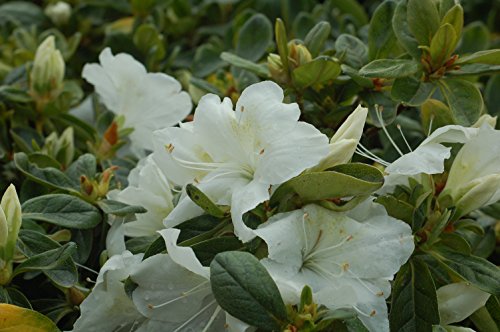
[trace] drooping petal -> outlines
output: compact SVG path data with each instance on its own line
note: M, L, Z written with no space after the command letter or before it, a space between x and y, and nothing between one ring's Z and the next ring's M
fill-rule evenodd
M128 277L130 273L140 262L142 258L143 254L133 255L127 251L122 254L111 257L101 269L95 286L90 294L83 302L80 306L81 315L74 325L74 332L89 332L112 331L120 327L129 329L140 324L146 318L138 312L134 304L126 294L124 288L122 281Z
M430 143L425 145L420 146L412 152L404 155L388 166L385 170L386 173L391 174L414 175L422 173L427 174L436 174L444 172L444 161L450 157L450 150L452 149L437 143Z

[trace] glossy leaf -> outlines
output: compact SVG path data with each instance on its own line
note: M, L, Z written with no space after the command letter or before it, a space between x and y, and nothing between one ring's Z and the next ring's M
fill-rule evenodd
M363 76L375 78L395 78L409 76L415 74L420 68L420 64L412 60L400 59L379 59L371 62L360 69L359 74Z
M0 303L0 311L1 315L0 324L0 331L15 331L38 332L56 332L60 331L52 320L36 311L4 303Z
M82 229L89 229L94 227L101 222L101 215L98 209L89 203L82 200L77 197L63 194L50 194L33 198L23 203L22 208L23 214L23 218L46 222L63 227Z
M231 315L251 325L267 330L281 330L288 320L286 309L278 289L268 272L254 256L248 253L231 251L218 254L210 265L210 279L213 293L220 306Z

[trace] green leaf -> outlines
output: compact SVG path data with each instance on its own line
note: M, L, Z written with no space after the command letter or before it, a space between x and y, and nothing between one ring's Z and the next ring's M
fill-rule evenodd
M391 89L391 97L397 101L401 101L408 105L413 106L418 106L422 104L433 94L437 87L434 83L428 82L423 82L419 79L415 77L411 76L401 77L395 79Z
M365 11L362 5L358 1L354 0L337 0L333 3L335 7L339 8L341 12L351 15L354 19L359 27L366 25L369 21L368 16Z
M393 30L397 38L400 43L413 58L420 61L421 54L421 50L418 48L419 44L418 42L412 34L409 27L407 17L407 1L400 1L396 7L392 21Z
M318 56L323 48L325 43L330 35L331 31L331 27L329 23L325 21L320 21L309 31L304 40L304 44L311 54L313 58L314 57Z
M462 38L458 52L459 54L463 54L472 53L483 50L488 49L490 44L490 33L487 26L483 22L479 21L476 21L469 24L464 28Z
M45 168L41 168L31 162L28 156L22 152L14 154L14 161L17 168L26 176L32 180L53 189L60 189L77 195L81 194L73 182L64 173L57 169L49 167Z
M209 266L212 261L217 254L222 252L231 251L236 251L244 249L245 245L241 241L234 237L230 236L221 236L223 237L212 238L195 244L191 246L192 249L202 265Z
M262 14L258 13L250 18L241 28L238 35L236 47L236 54L245 59L255 62L262 58L272 41L272 25L268 18Z
M86 229L93 228L101 222L101 215L98 209L92 205L74 196L62 194L51 194L33 198L23 203L22 208L23 218L46 222L67 228Z
M341 62L346 64L354 68L358 69L368 62L368 49L362 41L356 37L348 34L341 34L337 39L335 43L336 57L341 60Z
M368 42L369 56L370 60L386 58L390 55L392 50L397 46L397 39L393 29L387 27L388 23L393 19L397 4L394 0L387 0L378 6L371 19L368 34Z
M232 251L220 253L215 257L210 265L210 279L213 293L220 306L231 315L249 324L265 330L277 330L281 331L288 320L286 309L278 289L272 278L267 271L255 257L249 253Z
M0 321L0 331L19 331L42 332L58 332L60 331L52 320L36 311L8 304L0 303L0 311L2 319Z
M500 91L500 75L496 75L491 77L486 86L484 96L486 105L489 112L492 116L496 116L500 115L500 107L497 106L500 105L500 94L497 92ZM500 212L499 217L500 219Z
M218 218L222 218L228 215L229 211L227 208L220 207L210 200L210 198L205 195L202 191L192 184L188 184L186 187L186 192L193 202L203 209L204 211L213 216Z
M192 69L193 74L199 77L205 77L215 72L226 65L225 61L221 57L221 48L210 43L206 43L196 48L196 50L192 65L193 71Z
M411 332L409 331L421 332L432 331L432 326L440 323L435 285L427 265L417 257L413 257L409 262L404 265L398 273L393 286L391 310L389 317L391 331Z
M307 63L302 65L294 70L292 74L293 81L296 87L302 89L310 86L316 84L323 83L327 81L335 79L339 75L341 71L340 64L331 58L326 56L320 56Z
M163 252L166 251L166 246L164 238L160 236L149 245L144 254L143 261L147 258Z
M139 214L147 212L147 210L141 206L131 205L126 204L118 201L105 199L97 201L97 205L103 210L104 213L108 214L112 214L118 216L124 216L137 213Z
M133 41L136 47L141 51L147 56L151 56L155 61L164 58L166 54L165 46L165 42L163 36L157 29L153 24L147 23L142 23L135 31L133 37Z
M449 76L470 76L489 75L493 74L500 73L500 65L491 65L479 63L472 63L468 64L464 64L460 66L456 69L451 70L448 72Z
M33 3L25 1L10 1L0 6L0 25L5 26L7 22L23 25L27 27L34 25L38 26L45 22L45 16L41 8L37 5Z
M275 192L269 201L272 206L279 204L284 207L287 201L298 198L301 204L305 204L316 201L338 199L346 197L365 196L371 194L382 186L384 180L381 172L375 167L359 163L350 163L352 164L338 165L326 171L320 172L304 173L282 184Z
M456 4L451 8L447 11L441 22L441 25L446 24L446 23L451 24L456 34L457 39L459 40L462 34L462 32L464 21L464 15L462 6L460 4Z
M269 71L266 65L260 65L248 60L242 58L234 54L227 52L223 52L220 56L222 60L223 60L236 67L247 70L261 77L265 78L269 78Z
M438 100L433 99L429 99L421 105L421 116L423 128L426 133L431 133L436 129L442 127L446 125L455 124L455 121L452 114L450 109L445 104ZM432 120L432 128L428 128L430 127Z
M429 46L432 38L439 28L441 20L435 2L432 0L408 0L407 7L407 15L408 25L410 30L421 46L422 45Z
M76 245L72 242L70 242L56 249L49 250L37 255L32 256L22 263L17 266L14 271L14 276L31 271L39 271L44 273L49 278L58 285L64 287L72 287L78 280L78 276L76 267L74 263L71 259L71 257L76 250Z
M457 64L462 64L479 63L493 65L500 65L500 49L494 49L488 50L480 51L464 57L458 59Z
M73 182L75 186L80 185L80 177L83 175L90 179L94 178L96 174L96 170L97 164L95 156L89 153L82 155L68 167L65 173Z
M441 248L437 251L431 251L430 254L444 267L457 277L461 279L469 282L476 287L491 294L500 295L500 283L497 281L500 280L500 269L490 262L485 259L471 255L466 255L462 253Z
M476 122L479 117L483 107L483 102L481 94L477 87L471 82L459 79L443 79L438 81L438 84L442 93L445 98L457 124L465 126L469 126Z
M371 62L366 65L360 69L359 74L366 77L379 78L395 78L409 76L415 74L420 68L420 64L413 60L401 59L379 59Z
M383 196L379 196L375 201L380 204L384 206L388 214L393 217L400 220L404 221L409 224L412 224L415 207L405 201L399 200L395 197L391 195L387 195Z
M275 36L278 52L280 56L282 63L284 71L288 72L289 67L288 56L288 39L286 30L285 26L283 22L280 18L277 18L275 25Z
M448 60L455 49L457 44L459 40L455 31L451 24L446 23L440 27L434 36L431 41L430 48L431 60L434 68L440 68Z

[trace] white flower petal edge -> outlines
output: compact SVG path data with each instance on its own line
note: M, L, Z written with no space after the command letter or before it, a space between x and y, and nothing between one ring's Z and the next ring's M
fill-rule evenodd
M163 220L173 209L173 197L170 186L167 179L150 155L138 162L138 166L131 171L128 177L129 184L123 191L115 191L111 193L110 198L131 205L138 205L144 207L148 212L135 215L136 221L124 223L124 232L126 236L135 237L156 235L156 231L164 229Z
M276 215L254 232L268 244L269 257L261 261L276 282L285 300L296 304L304 285L309 285L318 301L331 309L352 308L356 310L360 319L370 331L388 331L389 327L385 299L390 293L389 281L410 256L414 249L414 244L410 226L389 216L373 204L363 204L354 209L374 209L372 214L368 211L354 212L350 215L334 212L315 205L309 205L299 210ZM364 220L354 220L353 216L371 216Z
M142 254L134 255L127 251L120 255L116 255L110 258L101 269L95 285L91 293L83 302L80 306L81 315L75 323L73 331L91 332L112 331L119 327L130 329L132 327L141 323L146 318L137 311L135 306L125 292L122 281L127 278L130 273L141 261L143 256Z
M242 219L243 214L268 199L271 186L278 185L298 175L306 169L315 165L328 154L328 139L311 125L298 121L300 111L297 104L283 104L283 91L276 83L265 81L250 86L243 91L234 111L231 101L227 98L222 101L215 95L206 95L200 101L195 113L192 126L165 129L155 134L155 149L154 156L171 182L183 186L190 182L199 183L199 188L218 204L231 205L231 213L236 235L244 242L250 241L255 235L252 230L245 225ZM164 222L166 227L172 227L186 220L178 216L193 216L201 214L201 209L189 211L194 206L185 202L191 200L185 195ZM185 141L179 139L190 135L192 139Z
M486 303L491 294L484 292L465 282L455 283L443 286L437 290L437 296L439 312L441 320L441 325L446 325L462 321L468 317L477 310L486 304Z
M118 115L124 115L126 127L134 128L134 132L130 136L132 143L132 150L138 151L151 149L152 145L152 134L154 130L174 125L181 121L190 113L192 106L190 95L182 91L180 83L172 77L162 73L148 73L142 64L129 55L122 53L113 56L110 49L106 47L99 56L100 64L86 64L83 69L82 75L87 81L95 86L96 91L108 109Z

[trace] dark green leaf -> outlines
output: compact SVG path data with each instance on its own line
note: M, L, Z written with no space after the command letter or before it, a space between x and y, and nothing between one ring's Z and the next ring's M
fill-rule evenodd
M407 7L407 15L408 25L410 30L421 46L422 45L429 46L432 38L439 28L441 20L435 3L433 0L408 0Z
M490 34L487 26L483 22L479 21L476 21L469 24L464 28L463 32L462 41L459 48L458 53L463 54L472 53L484 50L489 48L490 42Z
M147 212L147 210L141 206L131 205L126 204L118 201L104 199L97 202L97 205L102 209L104 213L108 214L112 214L118 216L125 216L130 214L134 214L138 213L138 214Z
M251 325L267 330L281 330L287 322L288 319L286 309L278 289L272 278L267 271L255 257L249 253L232 251L220 253L215 257L210 265L210 279L213 293L220 306L231 315Z
M50 194L33 198L23 203L22 208L23 214L23 218L51 223L62 227L82 229L89 229L94 227L101 222L101 215L98 209L92 205L74 196L62 194Z
M396 7L392 21L393 30L396 36L400 43L413 58L420 61L421 54L421 50L418 48L419 44L418 42L412 34L409 27L407 17L407 1L400 1Z
M387 0L378 6L371 19L368 34L368 40L369 56L370 60L389 57L388 56L397 44L397 39L393 29L388 28L388 24L393 18L397 4L394 0Z
M236 251L241 250L245 247L243 243L235 237L229 236L222 236L224 237L212 238L195 244L191 247L199 260L204 266L209 266L211 262L217 254L222 252L229 251Z
M412 106L418 106L424 103L434 92L436 88L437 88L435 84L428 82L423 82L419 79L412 76L408 76L406 77L402 77L395 79L391 91L391 95L395 100L404 102L406 104Z
M483 108L483 102L481 94L477 87L473 83L459 79L445 79L438 82L440 89L448 104L455 120L458 125L469 126L476 122Z
M266 50L272 41L272 25L268 18L262 14L258 13L250 18L241 28L238 35L236 46L236 55L253 62L258 61L265 54Z
M31 257L16 267L14 271L14 276L23 273L31 271L41 271L55 283L63 287L72 287L78 280L77 270L75 265L71 259L71 255L73 255L76 250L76 245L72 241L62 246Z
M427 265L417 257L413 257L409 262L405 264L397 274L393 289L391 311L389 317L391 331L410 332L410 331L421 332L432 331L432 326L440 323L435 285Z
M269 71L266 65L260 65L240 57L234 54L227 52L223 52L220 56L222 60L223 60L236 67L247 70L260 76L265 78L269 77Z
M441 265L449 270L453 274L461 279L469 282L476 287L486 292L497 295L500 295L500 283L497 281L500 280L500 269L490 262L485 259L471 255L466 255L459 252L439 248L439 251L433 251L429 253L436 258Z
M346 64L354 68L358 69L368 62L368 49L362 41L356 37L348 34L341 34L337 39L335 43L336 57L341 60L341 62Z
M313 58L314 57L318 56L323 48L326 41L330 35L331 31L331 27L329 23L325 21L319 22L309 31L304 40L304 44L311 54Z

